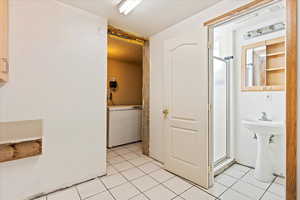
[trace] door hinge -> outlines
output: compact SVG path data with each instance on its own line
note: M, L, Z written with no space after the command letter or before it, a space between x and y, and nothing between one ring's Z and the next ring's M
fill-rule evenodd
M212 104L208 104L208 111L211 112L212 112Z
M208 172L211 174L213 171L213 166L212 165L208 165Z
M208 47L209 49L213 49L213 41L208 41Z
M211 174L213 171L213 166L211 165L209 165L208 168L209 173Z

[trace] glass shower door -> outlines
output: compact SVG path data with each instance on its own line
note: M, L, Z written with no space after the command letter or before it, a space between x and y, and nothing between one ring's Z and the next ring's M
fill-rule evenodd
M228 156L228 151L229 143L228 145L229 137L228 131L229 105L229 65L230 61L218 57L214 57L213 60L213 110L213 127L214 149L214 163L217 164L225 160Z

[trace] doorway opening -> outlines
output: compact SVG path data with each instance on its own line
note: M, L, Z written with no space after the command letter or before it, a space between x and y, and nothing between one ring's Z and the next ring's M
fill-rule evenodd
M268 198L275 199L285 198L286 166L286 141L286 123L286 93L285 89L287 82L286 73L287 69L286 60L286 25L286 9L284 1L270 1L265 4L253 8L239 15L210 25L209 40L212 44L210 50L210 78L210 104L212 104L212 111L210 115L214 162L215 167L216 183L224 185L239 193L240 197L255 199ZM226 186L224 179L232 179L232 184ZM242 185L248 187L248 192L238 187Z
M107 81L108 89L107 87L108 95L107 99L108 111L108 148L111 148L131 143L140 142L141 140L141 125L142 95L142 46L128 42L118 38L109 36L108 39L108 60L107 67L108 65Z
M107 79L107 148L113 148L132 143L141 142L144 155L148 155L149 151L149 95L149 61L148 40L126 32L111 26L108 26L108 32Z

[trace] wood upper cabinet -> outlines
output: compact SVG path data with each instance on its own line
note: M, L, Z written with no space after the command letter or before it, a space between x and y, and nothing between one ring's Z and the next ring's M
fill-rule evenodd
M8 80L9 67L8 58L8 1L10 0L0 0L0 83L7 82Z

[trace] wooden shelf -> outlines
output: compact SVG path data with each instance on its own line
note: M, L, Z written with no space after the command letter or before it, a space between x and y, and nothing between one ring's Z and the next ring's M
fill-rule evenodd
M282 55L285 55L285 52L275 52L277 53L272 53L266 55L269 57Z
M242 88L241 92L242 91L247 92L256 92L271 91L283 91L285 90L285 86L281 85L273 85L271 86L255 86L246 88Z
M25 142L29 142L38 140L42 140L42 137L33 137L31 138L22 139L16 140L0 141L0 145L9 144L13 144Z
M274 68L269 68L265 70L267 71L275 71L284 70L287 68L283 67L272 67Z

